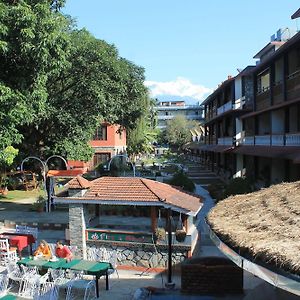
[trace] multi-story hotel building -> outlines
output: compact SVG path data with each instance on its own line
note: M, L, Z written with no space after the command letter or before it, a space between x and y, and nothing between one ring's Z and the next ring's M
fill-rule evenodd
M203 113L203 107L200 105L186 105L185 101L161 101L163 102L159 102L157 106L155 106L155 110L157 113L157 126L159 129L163 129L167 126L167 121L170 120L179 115L183 115L184 116L189 120L195 120L201 122L202 122L204 118Z
M229 78L213 93L203 102L205 109L205 145L202 149L202 154L206 162L215 171L221 173L225 179L241 176L246 176L250 178L264 186L284 181L292 181L300 179L300 170L299 166L300 160L300 33L296 34L287 40L281 38L284 31L278 31L277 38L272 37L271 42L254 56L260 60L255 67L248 67L233 78Z

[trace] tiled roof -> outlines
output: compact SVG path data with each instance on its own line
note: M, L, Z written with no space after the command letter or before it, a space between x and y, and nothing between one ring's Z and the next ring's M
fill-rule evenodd
M47 176L62 177L72 177L86 173L83 170L79 169L72 169L70 170L49 170L47 174Z
M158 205L173 206L196 213L201 208L202 204L200 196L185 192L180 189L170 185L148 179L136 177L102 177L90 182L91 185L87 191L82 197L76 199L81 200L100 201L117 201L134 203L135 202L157 202Z
M86 189L90 187L91 185L91 181L88 180L79 175L77 176L68 182L68 188L71 189Z

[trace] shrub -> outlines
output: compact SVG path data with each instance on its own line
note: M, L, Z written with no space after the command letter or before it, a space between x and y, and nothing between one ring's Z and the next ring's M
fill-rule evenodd
M252 190L250 181L246 178L238 177L233 179L226 185L224 193L224 198L233 195L250 193Z
M182 187L182 189L187 191L192 192L195 190L195 185L193 181L182 171L180 171L175 173L170 181L168 182L169 184L177 186Z

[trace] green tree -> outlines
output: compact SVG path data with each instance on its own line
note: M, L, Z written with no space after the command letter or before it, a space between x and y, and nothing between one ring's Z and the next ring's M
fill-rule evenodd
M190 130L199 125L196 121L192 121L188 120L182 115L180 115L176 116L167 122L167 125L165 131L165 138L168 143L181 149L182 146L191 140L191 134Z
M195 185L193 181L182 171L179 171L175 173L169 182L169 184L174 185L180 187L184 190L191 192L194 192L195 188Z
M127 150L130 155L134 155L140 153L151 153L153 150L153 143L157 138L157 130L155 130L155 117L153 108L154 104L154 100L145 95L144 99L144 103L141 117L136 120L134 129L128 129L127 142Z
M74 23L70 18L62 15L59 10L64 4L64 0L36 0L6 1L0 0L0 64L3 70L0 74L0 150L9 145L19 148L22 156L37 155L41 157L45 157L51 154L61 154L68 158L85 160L90 159L93 150L87 145L102 120L112 123L117 123L130 130L134 127L135 121L142 115L144 107L143 98L147 91L143 84L144 80L144 69L120 57L115 47L97 39L85 30L77 30L73 28Z
M1 0L0 3L0 63L1 67L0 78L0 149L3 149L10 145L17 144L22 141L22 134L17 127L27 124L34 123L43 115L48 111L47 99L48 93L46 86L48 79L51 74L58 74L66 62L66 55L68 51L68 33L69 21L64 17L51 8L51 6L63 5L63 1L36 0L10 1Z
M101 121L120 124L125 128L132 128L136 119L140 117L144 108L143 99L146 90L143 84L143 69L118 56L118 52L115 47L95 38L85 30L73 30L70 35L71 43L69 59L65 68L61 72L50 77L47 85L49 110L40 120L38 124L30 124L22 128L22 132L26 139L23 152L30 153L36 150L41 157L53 153L59 153L70 159L90 160L92 151L88 143Z

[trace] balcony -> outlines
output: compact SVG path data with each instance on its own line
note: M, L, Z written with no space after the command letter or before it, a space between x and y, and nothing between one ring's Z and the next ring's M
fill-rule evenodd
M256 99L256 110L259 111L268 108L270 105L270 91L269 87L264 89L258 93L257 92Z
M242 138L240 144L243 145L247 145L268 146L300 146L300 133L296 133L294 134L282 134L266 135L246 136Z
M245 97L243 97L241 98L234 101L236 102L232 103L232 101L228 101L228 102L221 106L217 109L217 115L220 115L230 110L242 109L245 102Z
M231 137L220 137L222 138L218 138L218 145L233 145L233 138Z
M280 82L277 82L273 87L273 102L274 106L276 104L282 103L284 100L283 88L283 84L281 80Z
M289 101L299 97L300 87L300 70L297 71L289 75L287 79L287 100Z
M297 134L286 134L285 137L285 145L288 146L299 146L300 144L300 133L295 133Z

